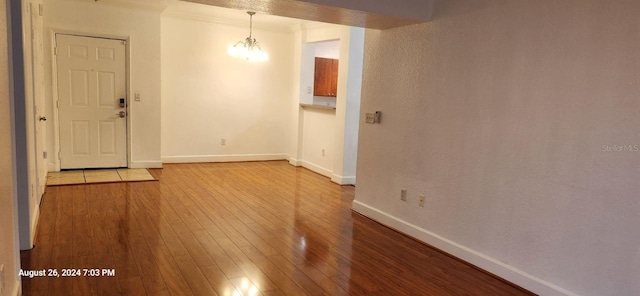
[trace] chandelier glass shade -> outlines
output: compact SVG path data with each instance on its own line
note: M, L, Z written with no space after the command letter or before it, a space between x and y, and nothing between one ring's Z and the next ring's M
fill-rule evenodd
M248 37L243 41L239 41L233 45L229 47L227 52L232 56L248 60L249 61L264 61L268 60L268 55L262 49L256 39L252 37L252 18L255 12L250 11L246 13L250 15L250 32Z

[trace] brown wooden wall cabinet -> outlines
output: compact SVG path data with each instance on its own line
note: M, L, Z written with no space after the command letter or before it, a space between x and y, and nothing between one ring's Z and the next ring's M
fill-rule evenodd
M314 92L314 96L318 96L337 97L337 88L338 66L338 59L319 58L317 56L315 59Z

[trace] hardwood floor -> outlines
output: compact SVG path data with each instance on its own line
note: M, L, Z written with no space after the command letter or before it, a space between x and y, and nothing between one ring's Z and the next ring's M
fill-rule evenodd
M80 276L58 277L23 277L23 292L27 295L335 295L533 295L355 213L350 210L354 194L354 187L333 185L328 179L302 168L296 168L283 161L269 162L198 164L166 164L162 170L151 170L157 182L94 184L48 187L42 202L40 220L34 249L21 253L22 269L27 270L54 269L61 273L67 269L80 270ZM96 270L99 276L92 276L92 270ZM104 275L114 270L115 276Z

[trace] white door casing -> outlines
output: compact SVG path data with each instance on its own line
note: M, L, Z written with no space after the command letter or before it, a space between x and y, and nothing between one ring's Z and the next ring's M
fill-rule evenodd
M126 41L91 37L56 34L56 51L60 144L60 161L61 169L127 167L126 119L127 107L120 107L120 98L126 98Z
M31 26L31 39L32 73L34 108L34 126L36 170L36 188L37 203L40 204L40 199L44 193L47 173L47 168L45 152L46 136L45 121L47 120L45 116L44 73L44 63L43 38L43 21L41 13L41 3L29 3Z

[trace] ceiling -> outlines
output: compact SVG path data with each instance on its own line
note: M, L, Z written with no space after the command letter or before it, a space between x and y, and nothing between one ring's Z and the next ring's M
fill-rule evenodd
M246 25L248 18L245 11L255 11L254 23L266 29L282 30L291 26L319 22L377 29L387 29L429 21L434 4L437 0L270 0L71 0L81 2L96 1L103 4L123 6L160 11L167 15L181 16L231 24Z
M168 16L182 17L217 23L221 23L241 26L246 27L249 23L249 17L245 10L234 9L181 1L175 1L169 4L162 14ZM290 31L293 26L308 25L315 23L315 22L292 18L278 16L259 13L253 17L253 24L263 30L286 31Z
M245 11L249 10L268 15L273 15L304 20L378 29L388 29L408 25L426 22L429 18L435 0L358 0L345 1L322 0L203 0L183 0L185 1ZM335 6L319 4L320 3L327 3ZM408 14L412 17L401 17Z

